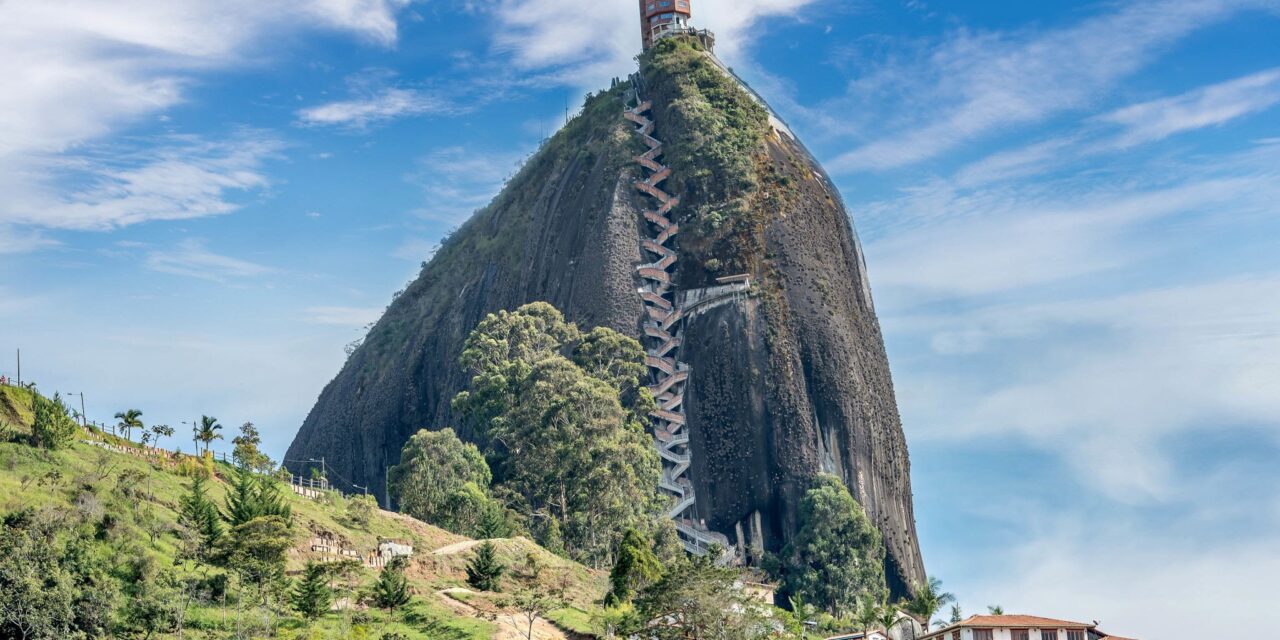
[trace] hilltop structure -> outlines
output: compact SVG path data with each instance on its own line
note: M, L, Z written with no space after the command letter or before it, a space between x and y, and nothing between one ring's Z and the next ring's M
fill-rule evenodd
M697 554L718 543L737 561L754 563L766 552L779 553L799 529L797 506L818 473L837 475L884 537L886 578L894 597L907 595L926 577L915 532L908 455L862 253L840 195L821 167L768 105L713 55L714 35L691 28L689 0L645 0L640 3L644 49L638 73L586 101L583 112L544 145L493 201L444 242L418 278L399 294L319 398L287 454L290 459L324 458L339 475L383 493L385 468L396 463L403 443L420 428L455 427L462 439L480 439L455 421L449 402L468 382L457 361L467 334L489 313L535 301L548 301L581 327L606 326L642 340L659 409L652 415L652 432L664 466L660 490L670 496L669 512L687 549Z

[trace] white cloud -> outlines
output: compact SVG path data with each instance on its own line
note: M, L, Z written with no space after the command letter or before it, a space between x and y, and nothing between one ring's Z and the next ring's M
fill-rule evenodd
M255 63L254 54L269 36L296 29L328 29L351 33L385 47L396 42L395 12L408 0L230 0L214 3L197 0L65 0L58 2L15 0L0 3L0 120L0 188L6 195L0 219L36 217L32 211L14 207L15 197L23 206L50 204L45 192L68 163L84 163L74 155L77 149L145 117L182 102L185 89L203 72L234 65ZM125 185L120 192L104 185L104 191L80 193L89 199L61 207L55 225L81 218L86 229L148 220L148 212L135 215L109 203L157 206L161 217L176 217L170 206L187 204L181 197L160 204ZM190 166L177 166L170 161L125 176L109 171L99 177L105 182L136 181L155 184L197 176ZM222 207L198 196L188 215L222 212ZM244 183L241 176L230 176L233 189ZM161 200L178 193L156 193ZM226 176L212 176L225 185Z
M145 260L147 268L160 272L222 282L230 279L255 277L273 272L271 268L209 251L201 240L189 239L181 242L172 249L153 251L148 254Z
M943 43L906 59L892 58L854 82L851 95L824 108L828 112L852 114L840 119L827 118L828 125L849 131L850 124L876 131L888 127L891 131L837 157L828 167L835 172L891 169L930 159L974 139L1019 125L1039 122L1052 115L1089 107L1121 81L1146 66L1161 52L1185 36L1246 9L1275 6L1266 0L1168 1L1123 5L1115 12L1088 19L1074 26L1055 30L1012 33L952 32ZM866 112L851 105L879 107Z
M383 310L379 308L370 308L331 306L308 307L304 311L307 322L315 324L355 327L363 327L377 320L381 315Z
M0 184L9 184L8 198L0 206L0 222L61 229L106 230L153 220L179 220L227 213L240 207L230 196L267 187L268 180L262 171L263 162L282 149L278 140L250 131L223 142L210 142L190 137L163 139L154 147L131 153L115 147L110 154L83 153L47 161L38 175L11 182L0 176Z
M373 124L401 117L431 114L453 113L458 110L450 101L418 90L395 88L387 88L369 97L329 103L304 109L297 113L302 123L313 125L343 125L361 128Z
M1265 110L1280 102L1280 69L1271 69L1237 79L1201 88L1178 96L1132 105L1101 116L1101 121L1122 126L1125 130L1114 143L1119 146L1125 147L1161 139L1180 132L1220 125L1240 117Z
M607 82L610 77L624 76L634 70L632 59L641 49L639 16L634 2L576 2L572 0L499 0L493 10L499 27L493 39L498 51L509 54L520 69L558 69L553 78L559 83L594 89ZM750 33L764 18L794 16L801 8L814 4L817 0L700 0L694 7L694 25L716 31L718 56L731 60L741 55L750 42Z
M1138 262L1158 249L1137 234L1137 229L1158 220L1184 214L1213 215L1228 211L1240 216L1267 212L1280 195L1280 173L1262 170L1247 175L1212 177L1141 190L1131 183L1083 187L1075 183L963 192L944 182L917 189L900 199L865 205L861 228L867 242L868 259L882 308L919 303L931 299L992 294L1057 282Z
M1280 568L1280 548L1273 543L1280 529L1272 520L1259 529L1234 534L1245 538L1208 545L1187 533L1201 528L1198 522L1179 521L1159 529L1135 524L1129 516L1101 517L1074 512L1058 512L1051 515L1022 513L1021 521L1010 524L1021 529L1033 520L1042 522L1042 529L1016 542L970 575L959 577L948 586L957 587L970 610L999 602L1007 612L1036 614L1088 622L1097 619L1105 632L1138 638L1253 637L1273 622L1267 592ZM1261 511L1274 511L1274 505L1263 505Z

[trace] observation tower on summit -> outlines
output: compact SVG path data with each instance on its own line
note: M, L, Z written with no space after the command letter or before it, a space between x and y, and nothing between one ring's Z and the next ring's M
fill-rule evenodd
M639 0L643 47L646 51L658 40L668 35L676 33L693 33L701 36L709 49L713 46L714 38L708 31L698 32L690 26L691 16L691 0Z

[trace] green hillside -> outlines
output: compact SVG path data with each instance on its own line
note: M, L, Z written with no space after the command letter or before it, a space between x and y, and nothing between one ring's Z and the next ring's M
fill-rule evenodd
M476 542L396 513L373 509L360 518L359 500L324 491L311 498L294 493L287 482L273 479L291 512L285 570L288 586L274 596L271 607L262 607L255 592L238 581L236 568L183 558L184 543L191 535L179 518L180 505L192 482L192 474L207 466L214 473L206 484L211 501L223 511L237 471L229 464L191 457L149 454L140 445L91 430L80 430L71 446L53 451L32 446L24 441L32 426L32 392L0 386L0 421L7 425L0 447L0 515L4 520L0 548L11 556L32 553L40 546L15 532L24 531L47 533L61 566L88 564L94 569L70 579L62 592L79 611L87 606L75 598L91 591L106 601L101 637L211 637L479 639L517 637L507 600L527 591L555 595L556 606L545 615L576 631L588 632L607 587L607 576L555 555L522 538L495 540L499 558L507 568L500 593L477 593L467 587L465 568ZM384 538L411 544L414 552L405 570L413 595L409 604L393 614L360 602L360 595L377 580L380 569L361 564L349 585L331 577L336 599L330 611L311 623L292 610L288 597L307 563L335 559L312 544L318 539L368 558ZM9 575L41 565L12 559L0 568L0 610ZM144 601L172 619L158 625L165 631L148 634ZM535 637L568 637L542 619ZM32 578L46 583L34 592L49 593L59 576L40 575L38 568ZM152 592L139 594L132 583L144 574ZM30 594L19 604L40 606ZM29 637L49 637L39 631Z

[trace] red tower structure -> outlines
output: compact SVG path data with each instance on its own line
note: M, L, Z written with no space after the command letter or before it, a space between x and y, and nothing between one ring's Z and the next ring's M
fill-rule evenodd
M690 4L692 0L639 0L643 46L645 50L649 49L655 41L670 32L687 30L692 16Z

